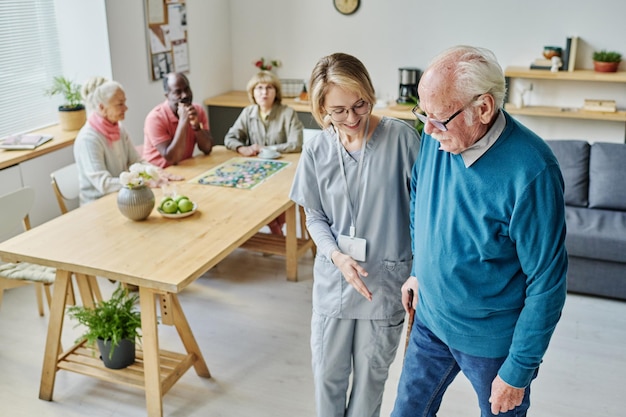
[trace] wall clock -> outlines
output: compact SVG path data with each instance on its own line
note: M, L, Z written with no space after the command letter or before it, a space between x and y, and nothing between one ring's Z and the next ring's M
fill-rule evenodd
M345 15L349 15L355 13L359 7L360 3L360 0L333 0L334 6L336 10Z

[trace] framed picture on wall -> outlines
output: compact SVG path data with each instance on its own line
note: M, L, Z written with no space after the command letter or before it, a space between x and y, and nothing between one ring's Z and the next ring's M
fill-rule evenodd
M184 0L145 0L145 11L147 26L147 35L149 48L151 76L153 81L160 80L169 72L185 72L189 71L186 4Z

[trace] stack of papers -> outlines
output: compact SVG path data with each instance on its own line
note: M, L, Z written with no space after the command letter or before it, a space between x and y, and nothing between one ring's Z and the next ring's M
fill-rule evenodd
M7 137L0 142L0 148L4 149L15 150L32 150L45 143L53 139L53 135L25 134L19 134Z

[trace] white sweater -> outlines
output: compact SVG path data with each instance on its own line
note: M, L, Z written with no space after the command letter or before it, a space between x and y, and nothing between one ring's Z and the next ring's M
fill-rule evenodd
M74 144L74 157L78 167L80 192L79 197L80 205L84 205L110 193L118 191L121 187L119 179L120 173L129 169L130 165L141 160L125 129L120 124L120 139L112 143L103 135L86 123L79 132Z

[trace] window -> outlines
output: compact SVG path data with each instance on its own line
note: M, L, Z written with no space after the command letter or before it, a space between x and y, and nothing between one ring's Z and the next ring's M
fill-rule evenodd
M45 96L44 91L50 87L52 78L62 73L61 56L56 24L54 0L1 0L0 6L0 68L0 137L15 133L28 131L53 124L58 121L57 109L59 101Z

